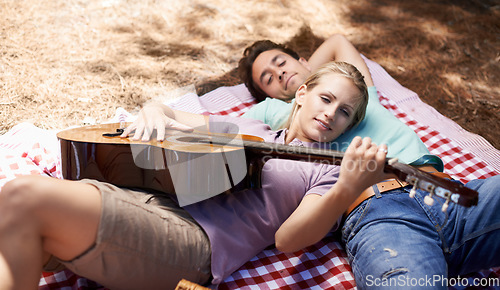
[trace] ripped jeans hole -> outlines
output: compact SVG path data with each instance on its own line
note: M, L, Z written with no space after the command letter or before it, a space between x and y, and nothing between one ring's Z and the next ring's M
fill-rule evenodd
M399 253L395 250L388 248L384 248L384 251L388 252L390 255L390 257L396 257L398 254Z
M402 268L397 268L390 270L386 272L382 275L382 279L387 279L394 275L403 274L408 273L410 269L401 267Z

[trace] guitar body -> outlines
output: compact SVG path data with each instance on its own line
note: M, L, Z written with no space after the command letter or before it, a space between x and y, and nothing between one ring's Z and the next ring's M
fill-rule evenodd
M63 178L72 180L93 179L110 183L121 187L138 188L159 191L177 196L179 203L184 206L222 193L228 193L258 184L258 173L260 169L258 163L246 158L243 146L222 145L192 142L190 135L180 134L174 134L161 143L154 140L147 142L133 141L128 138L112 137L104 137L103 133L116 132L120 124L103 124L66 130L61 132L57 136L61 143L61 157ZM258 140L250 136L241 136L249 140ZM248 175L247 168L254 168ZM251 172L258 172L254 176ZM238 140L231 136L233 141Z

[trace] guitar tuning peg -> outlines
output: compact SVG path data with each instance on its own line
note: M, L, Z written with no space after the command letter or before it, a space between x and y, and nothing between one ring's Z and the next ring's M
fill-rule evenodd
M451 193L447 192L444 195L445 199L446 198L445 202L442 207L442 212L446 212L449 206L449 204L451 200Z
M434 191L435 189L434 185L430 184L428 184L426 189L429 193L424 199L425 204L429 205L427 206L432 206L434 203L434 199L433 197L435 193Z
M410 198L414 198L416 194L416 191L418 187L418 179L414 177L408 177L407 180L408 184L413 185L411 191L410 189L409 196Z
M417 183L416 181L413 185L412 189L410 190L409 195L410 198L414 198L416 194L417 184Z
M443 205L441 210L443 211L441 212L446 212L449 206L449 199L447 199Z
M427 206L432 206L434 202L434 200L432 196L432 194L430 194L424 197L424 199L425 204L429 205Z

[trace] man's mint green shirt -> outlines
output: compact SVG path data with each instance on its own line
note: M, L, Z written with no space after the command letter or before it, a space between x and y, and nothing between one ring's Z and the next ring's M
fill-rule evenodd
M399 161L408 164L417 165L430 164L440 171L443 171L443 164L440 158L431 154L423 143L413 130L404 124L381 105L378 99L376 87L373 86L368 88L369 100L365 117L363 121L356 127L344 133L331 143L331 149L341 151L345 151L352 140L356 136L369 137L377 144L388 144L388 157L397 157ZM272 130L278 130L289 117L294 102L289 103L276 99L268 98L253 107L242 116L259 120L271 126Z

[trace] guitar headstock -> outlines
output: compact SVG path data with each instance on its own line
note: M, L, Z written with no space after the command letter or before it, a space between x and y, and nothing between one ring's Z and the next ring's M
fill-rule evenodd
M446 211L450 202L452 202L467 207L477 205L478 197L478 193L458 182L453 181L449 179L442 178L409 165L398 162L397 159L389 159L384 171L394 173L399 179L408 183L413 186L410 192L410 197L414 197L418 188L429 193L424 199L425 204L432 205L434 202L434 198L437 197L444 199L445 201L442 207L442 211Z

